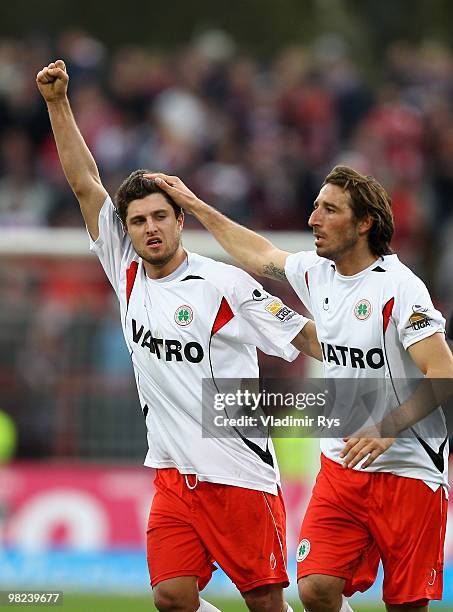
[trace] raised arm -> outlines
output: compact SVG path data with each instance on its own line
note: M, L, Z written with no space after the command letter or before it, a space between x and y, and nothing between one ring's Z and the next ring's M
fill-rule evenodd
M161 189L167 192L172 199L187 212L193 214L216 239L229 254L241 264L241 266L259 275L279 280L286 280L285 267L286 259L290 253L279 249L264 237L236 223L195 196L178 177L157 173L145 175L146 178L154 179Z
M101 182L97 166L76 124L67 95L67 91L69 78L63 60L57 60L41 70L37 75L36 82L39 90L46 102L53 132L61 164L68 182L79 202L82 214L91 237L96 240L99 234L98 223L99 212L107 195L106 191Z

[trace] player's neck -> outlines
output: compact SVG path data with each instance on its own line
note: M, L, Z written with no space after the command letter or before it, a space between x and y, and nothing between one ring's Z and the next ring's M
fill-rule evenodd
M344 276L352 276L366 269L379 259L379 257L373 254L367 247L363 249L356 249L349 251L334 261L337 272Z
M165 264L159 265L152 264L144 260L143 259L143 263L147 276L152 279L162 279L171 274L183 263L187 256L187 254L184 250L181 244L178 249L172 258L167 262Z

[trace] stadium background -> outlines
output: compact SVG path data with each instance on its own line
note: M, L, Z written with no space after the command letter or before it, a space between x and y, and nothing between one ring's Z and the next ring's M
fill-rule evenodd
M113 193L124 175L140 166L177 173L199 194L232 217L259 230L300 232L279 237L281 245L307 249L306 221L322 177L336 162L345 162L380 179L392 194L397 226L394 247L402 259L426 280L436 303L446 315L453 309L453 58L449 28L453 7L448 1L357 2L336 0L152 3L131 0L126 4L40 1L37 6L18 0L3 7L0 34L0 456L0 589L59 588L80 598L68 597L63 609L120 610L153 609L147 597L147 576L143 545L145 518L152 495L152 472L140 466L146 449L143 422L117 318L117 304L97 261L86 253L87 243L77 205L60 169L44 105L34 85L36 72L53 58L64 57L70 73L70 94L77 121L97 160L105 186ZM277 441L288 508L289 552L293 561L298 528L317 467L317 442L304 440ZM264 376L301 376L311 371L309 361L302 358L290 366L262 356ZM453 609L453 533L449 528L446 548L445 605ZM228 582L218 571L209 593L214 599L235 597ZM266 285L296 307L295 295L283 286L266 281ZM360 600L363 610L370 610L380 599L378 587ZM196 234L186 240L209 253L215 247ZM245 609L239 600L232 600L229 610ZM199 228L193 219L186 219L188 231Z

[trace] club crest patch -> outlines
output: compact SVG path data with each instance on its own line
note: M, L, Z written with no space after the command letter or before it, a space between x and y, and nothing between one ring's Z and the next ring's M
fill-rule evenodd
M277 564L276 558L273 552L272 552L270 556L270 564L271 570L274 570L276 567L276 562Z
M193 320L193 312L192 308L188 305L185 304L178 307L175 312L174 317L175 322L180 326L183 327L190 325Z
M297 562L301 562L305 560L308 556L310 552L311 546L310 541L307 539L303 539L299 544L297 548Z
M354 308L354 314L357 319L362 321L367 320L370 316L372 312L372 307L370 301L366 299L360 299L356 304Z

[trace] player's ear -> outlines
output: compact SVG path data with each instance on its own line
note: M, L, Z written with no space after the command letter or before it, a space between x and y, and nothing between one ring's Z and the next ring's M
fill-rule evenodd
M178 226L180 231L182 231L185 217L184 216L184 212L181 211L177 218L177 220Z
M364 234L368 233L371 229L373 225L374 221L374 218L370 215L368 215L368 216L361 220L359 224L359 230L360 234Z

